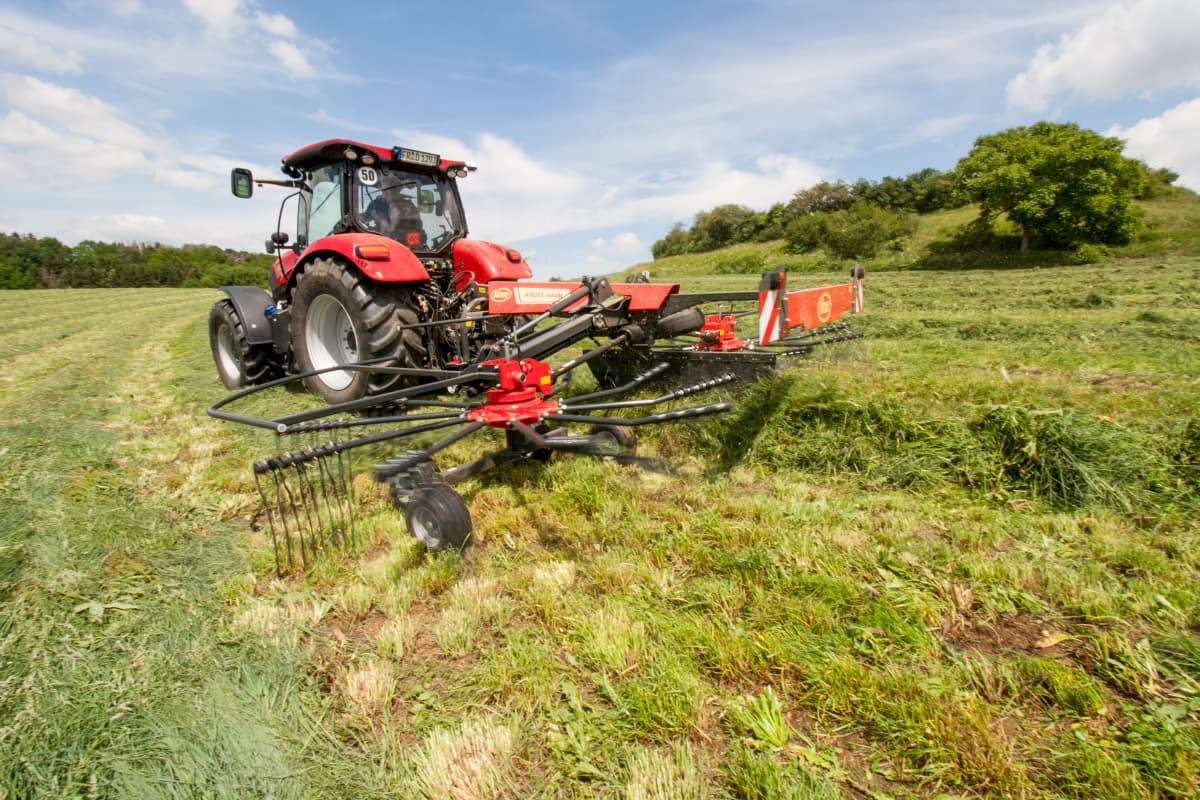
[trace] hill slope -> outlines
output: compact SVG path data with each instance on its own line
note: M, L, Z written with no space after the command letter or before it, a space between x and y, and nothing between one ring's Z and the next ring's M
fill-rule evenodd
M943 269L1020 266L1060 266L1072 263L1072 255L1064 252L1045 251L1020 254L1018 234L1001 224L997 229L1003 238L996 249L981 249L970 245L947 247L954 234L978 216L977 207L966 207L919 216L917 231L898 252L887 252L863 262L869 271L922 268ZM710 252L675 256L637 264L622 271L623 276L648 270L654 280L676 280L684 276L732 274L756 275L767 269L782 266L790 272L831 272L831 265L841 263L820 251L799 255L788 253L785 241L745 244ZM1185 191L1175 196L1137 203L1144 212L1145 227L1139 238L1127 246L1108 249L1110 259L1180 256L1200 256L1200 196Z

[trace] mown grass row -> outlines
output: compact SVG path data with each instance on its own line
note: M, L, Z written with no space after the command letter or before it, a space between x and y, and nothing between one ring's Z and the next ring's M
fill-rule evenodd
M1182 419L1158 435L1123 427L1115 421L1070 409L1034 409L1013 405L998 405L942 417L927 416L890 396L863 396L833 382L813 382L809 373L760 383L739 395L739 411L719 422L687 429L686 446L714 453L723 467L744 463L809 472L843 479L854 475L870 486L886 485L919 489L953 483L992 497L1000 495L1040 500L1052 508L1071 511L1102 506L1128 512L1150 508L1192 511L1200 483L1197 464L1199 416Z

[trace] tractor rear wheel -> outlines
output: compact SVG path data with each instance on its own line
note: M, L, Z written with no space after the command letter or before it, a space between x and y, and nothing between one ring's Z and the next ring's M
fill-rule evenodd
M429 551L438 551L451 547L459 549L465 546L472 530L472 523L469 511L461 497L448 484L436 483L422 488L413 494L407 502L404 509L408 530L424 544Z
M210 346L220 380L227 389L233 390L268 381L281 376L283 372L282 359L269 344L249 345L246 341L244 324L232 302L228 299L219 301L211 307L209 321Z
M420 330L402 327L420 322L408 292L403 288L372 281L347 264L329 259L318 259L308 266L300 277L292 298L290 334L298 368L302 372L330 370L304 379L305 385L330 403L340 403L382 392L407 382L400 376L359 370L330 369L349 364L380 359L380 366L425 367L426 350Z

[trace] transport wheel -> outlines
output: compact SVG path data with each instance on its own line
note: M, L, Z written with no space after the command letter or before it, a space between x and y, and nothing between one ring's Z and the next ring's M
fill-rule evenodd
M220 300L211 307L209 319L210 346L220 380L227 389L233 390L271 380L283 374L282 358L275 353L271 345L248 345L245 338L243 323L232 302L228 300Z
M589 434L595 437L595 452L601 455L630 455L635 453L637 448L637 437L633 430L627 426L604 424L596 424L589 429Z
M443 484L434 484L422 488L412 494L405 507L407 526L411 534L421 541L429 551L438 551L451 547L459 549L465 546L472 531L472 523L469 511L462 499L450 486Z
M405 288L373 282L351 266L329 259L317 259L304 270L293 294L290 332L298 370L305 372L383 358L381 366L425 367L426 350L420 330L402 328L420 321ZM347 402L409 383L400 376L356 370L332 370L303 380L307 387L330 403Z

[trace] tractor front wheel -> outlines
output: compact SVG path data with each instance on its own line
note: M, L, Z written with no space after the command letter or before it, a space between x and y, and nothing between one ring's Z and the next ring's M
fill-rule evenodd
M472 523L469 511L461 497L448 485L439 483L423 487L414 493L404 505L408 531L425 545L428 550L436 552L450 547L461 549L467 542L472 530Z
M209 321L210 347L220 380L227 389L233 390L268 381L281 376L283 372L282 358L276 353L271 345L249 345L246 341L244 324L232 302L226 299L217 302L211 308Z
M382 372L335 369L348 364L378 360L382 366L411 368L425 366L426 349L419 329L403 327L420 322L405 289L372 281L350 266L330 259L318 259L308 266L300 277L292 298L291 337L298 369L303 372L328 370L304 379L306 387L330 403L340 403L385 391L405 382L400 376Z

